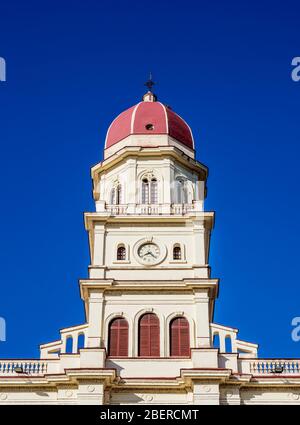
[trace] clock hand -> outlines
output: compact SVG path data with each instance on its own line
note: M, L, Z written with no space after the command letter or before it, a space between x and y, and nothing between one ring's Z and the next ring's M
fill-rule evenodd
M149 252L145 253L145 256L150 254L151 255L155 258L155 257L151 251L147 251Z

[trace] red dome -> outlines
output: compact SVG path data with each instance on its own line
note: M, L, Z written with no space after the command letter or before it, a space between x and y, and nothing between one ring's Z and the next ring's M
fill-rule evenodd
M190 128L185 121L168 107L159 102L153 101L143 101L121 113L112 123L107 131L105 147L107 149L119 142L126 137L130 135L146 134L149 135L167 134L189 148L194 150L194 145L193 136Z

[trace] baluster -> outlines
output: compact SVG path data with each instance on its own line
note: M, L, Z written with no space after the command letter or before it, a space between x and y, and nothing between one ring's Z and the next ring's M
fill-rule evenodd
M269 370L274 371L276 367L276 361L271 361L271 366L270 364L271 368L271 369Z
M298 372L298 362L294 361L290 361L291 367L291 373L295 374L296 373Z

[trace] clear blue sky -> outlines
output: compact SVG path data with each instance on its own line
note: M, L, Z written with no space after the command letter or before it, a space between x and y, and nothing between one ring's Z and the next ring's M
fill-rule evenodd
M7 320L7 343L0 343L0 357L32 357L38 355L38 344L58 339L60 328L84 322L83 306L79 296L77 278L86 277L89 262L88 243L83 223L83 211L94 210L91 192L90 167L101 160L107 127L116 114L136 103L144 92L143 84L150 70L157 82L156 91L160 99L185 118L192 127L196 141L198 159L210 168L206 209L216 211L216 225L212 236L211 255L212 277L220 277L220 294L216 304L215 322L239 328L241 338L260 343L260 356L300 357L300 344L291 340L291 319L300 314L299 237L300 125L299 120L300 84L291 80L291 59L300 55L299 1L208 1L198 0L106 1L29 1L2 0L0 15L0 55L7 60L7 83L0 83L0 135L1 145L0 168L1 201L0 220L1 247L0 266L1 271L0 314Z

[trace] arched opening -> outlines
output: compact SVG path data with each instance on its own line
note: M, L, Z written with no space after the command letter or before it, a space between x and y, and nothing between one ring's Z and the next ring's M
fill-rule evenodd
M219 334L214 334L213 337L213 348L218 348L219 350L220 346L220 341Z
M157 180L154 176L150 181L148 178L143 178L142 181L142 204L157 204L158 202L158 184Z
M188 192L186 180L182 178L177 178L176 181L176 203L181 204L187 204L188 202Z
M148 179L143 179L142 182L142 204L148 204L149 202L149 184Z
M225 352L227 353L231 353L232 351L232 345L231 338L229 335L225 337Z
M175 245L173 249L173 260L182 260L182 254L180 245Z
M183 357L190 355L190 339L189 324L188 320L184 317L177 317L171 321L170 326L170 356Z
M151 204L157 204L158 202L158 188L157 179L153 178L151 181Z
M78 350L84 348L85 344L85 336L83 333L79 335L78 338Z
M138 354L142 357L160 357L160 330L159 319L155 314L151 313L146 313L140 318L139 323L139 349Z
M73 351L73 340L72 336L68 336L66 339L66 351L64 351L68 354L71 354Z
M109 325L108 348L108 355L116 357L128 357L128 323L126 319L122 318L116 318L111 321Z
M121 184L118 184L112 189L111 194L111 204L116 205L122 204L122 188Z
M117 248L117 260L120 261L126 260L126 249L124 245L122 245Z

